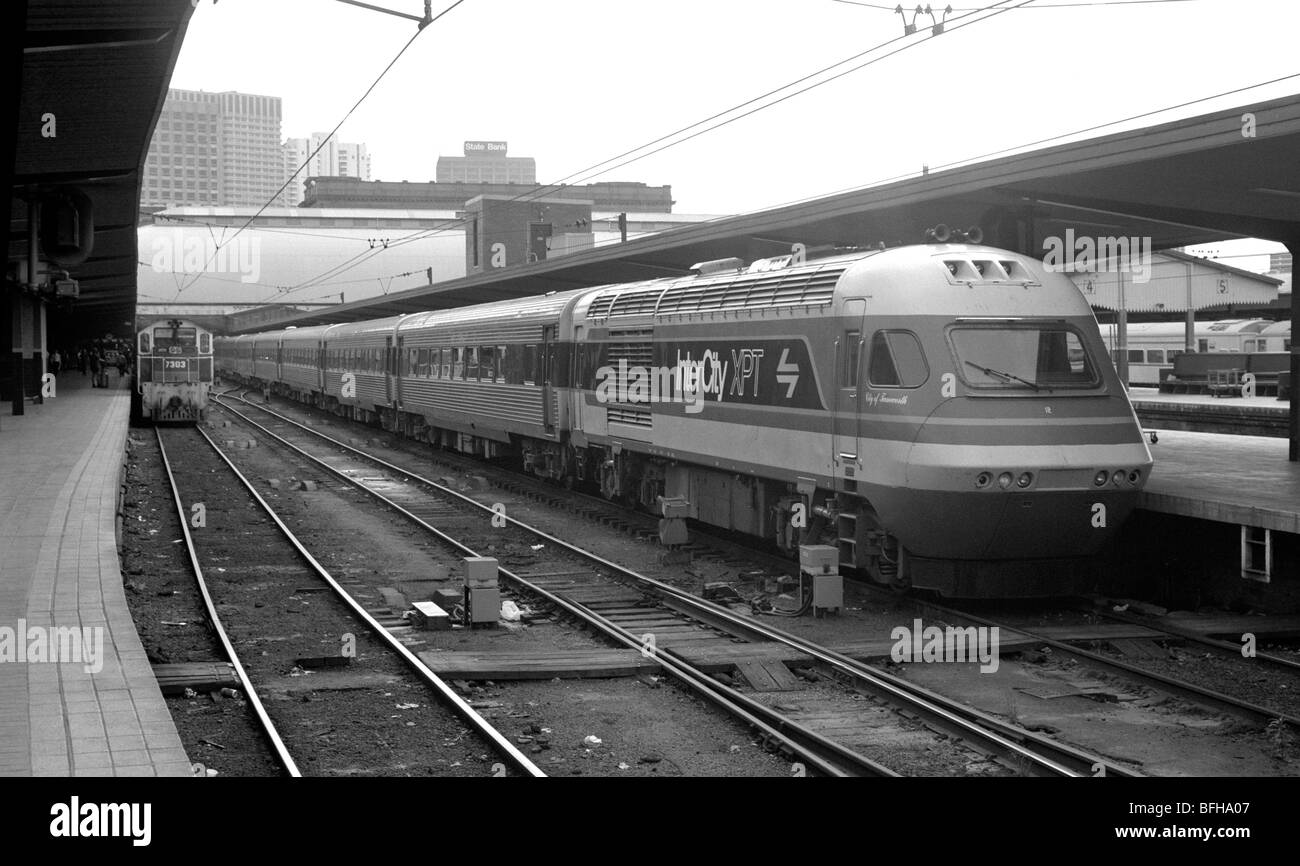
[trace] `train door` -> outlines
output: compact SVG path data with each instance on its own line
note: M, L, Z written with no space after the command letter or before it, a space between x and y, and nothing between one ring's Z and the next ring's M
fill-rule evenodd
M543 421L547 435L554 435L556 421L555 414L553 381L556 371L556 325L545 325L543 329L543 338L541 350L541 382L543 389Z
M395 378L397 355L394 345L394 340L393 336L386 336L385 340L384 363L385 395L385 401L387 405L393 405L396 391Z
M326 351L326 343L323 339L318 342L316 362L317 388L322 393L324 392L325 382L325 369L327 356Z
M865 299L852 298L845 301L843 314L839 320L841 328L835 339L834 403L831 430L832 466L835 490L846 492L857 492L857 478L862 468L862 460L858 450L861 416L863 349L865 342Z
M568 428L572 431L577 431L582 429L584 395L582 389L584 385L585 369L584 326L577 326L574 330L574 343L571 355L572 369L569 384L568 418L567 422Z

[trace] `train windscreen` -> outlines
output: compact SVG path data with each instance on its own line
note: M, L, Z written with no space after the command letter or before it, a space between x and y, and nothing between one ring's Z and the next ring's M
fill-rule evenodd
M973 388L1004 389L1082 388L1096 386L1099 381L1096 365L1078 333L1060 324L1002 323L995 325L956 326L950 330L951 343L965 381Z

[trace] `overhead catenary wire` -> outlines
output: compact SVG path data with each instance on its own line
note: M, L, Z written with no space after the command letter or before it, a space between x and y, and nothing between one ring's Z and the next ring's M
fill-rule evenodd
M1098 124L937 165L930 168L931 172L948 169L1082 135L1221 98L1268 86L1299 77L1300 73L1294 73L1149 110ZM788 201L764 207L764 211L805 203L829 196L864 190L876 186L915 177L918 172L909 172ZM449 229L465 220L454 220L446 226L422 230L406 237L390 242L389 248ZM694 224L699 226L734 218L742 214L724 216ZM339 284L334 282L322 283L314 282L302 288L329 286ZM289 291L298 291L296 287Z
M338 131L374 90L425 29L464 2L466 0L456 0L416 30L413 34L346 113L317 147L266 202L237 230L223 243L229 243L251 224L270 206ZM215 249L195 279L204 272L216 254ZM178 290L177 296L194 281L192 281Z
M557 191L572 181L591 179L650 156L775 105L934 38L932 35L916 33L892 38L764 93L617 155L566 175L560 180L508 199L513 202L529 202ZM999 8L1009 0L999 1L948 21L947 33L995 17L1001 13L1026 6L1036 0L1023 0L1013 6ZM726 116L859 59L896 43L912 40L891 52L864 62L774 100L760 104L741 114L713 123ZM437 228L422 230L390 243L391 248L455 228L465 222L462 217ZM291 291L321 285L315 277L294 287ZM689 135L671 140L705 124L713 124ZM966 20L980 13L993 12L974 21ZM363 263L364 259L349 266L345 270ZM647 152L632 156L648 148L654 148Z

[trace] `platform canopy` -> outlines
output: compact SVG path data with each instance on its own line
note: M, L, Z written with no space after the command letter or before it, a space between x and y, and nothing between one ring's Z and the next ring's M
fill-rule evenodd
M132 318L136 297L137 243L136 232L143 164L194 4L175 0L29 0L6 5L10 31L8 80L19 83L9 94L9 114L18 119L12 144L12 192L7 241L11 272L27 255L28 201L53 194L81 193L89 203L93 216L93 240L88 258L65 269L80 287L73 305L74 317L100 324L119 324Z
M1124 310L1131 313L1168 313L1203 312L1244 307L1261 308L1277 302L1283 280L1264 274L1259 274L1173 250L1133 256L1123 263L1111 259L1094 264L1089 271L1071 273L1072 278L1094 310Z
M347 321L497 300L569 288L684 274L694 262L738 256L748 260L783 254L796 242L815 247L919 242L927 228L943 223L958 228L980 225L987 243L1041 257L1046 239L1064 235L1149 238L1153 251L1244 237L1289 242L1300 235L1300 94L1148 127L1016 154L797 204L672 230L620 244L449 281L286 319L293 324ZM232 333L250 331L235 313L230 320Z

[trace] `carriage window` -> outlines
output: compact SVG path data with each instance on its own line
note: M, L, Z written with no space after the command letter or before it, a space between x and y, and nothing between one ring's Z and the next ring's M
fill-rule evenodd
M506 345L501 345L496 347L497 366L496 369L496 381L503 384L506 380Z
M461 380L464 378L464 362L463 357L464 353L464 349L460 347L454 347L452 350L453 355L452 368L452 379Z
M1146 363L1151 364L1165 364L1164 350L1158 349L1146 350Z
M1197 351L1203 353L1208 351L1208 340L1204 338L1198 338L1197 343Z
M860 331L856 330L845 331L841 351L843 362L840 379L842 388L855 388L858 384L858 375L860 356Z
M442 348L440 351L440 378L445 379L451 378L452 364L452 350L449 348Z
M918 387L928 380L928 366L917 337L909 331L877 331L872 338L869 357L868 380L871 386L913 388Z
M1139 364L1144 363L1144 354L1143 350L1137 349L1138 350L1131 349L1127 351L1129 363L1137 363Z
M1094 387L1099 381L1095 365L1077 332L1058 324L1013 324L1009 325L955 327L950 332L950 338L961 376L971 387L1014 390L1028 388L1036 390L1042 387ZM1129 350L1130 360L1140 363L1145 355L1141 350Z
M494 382L496 378L496 358L494 346L485 346L479 348L480 379L485 382Z
M465 380L476 381L479 376L479 354L478 347L468 347L465 351Z
M201 354L207 354L211 352L210 335L206 332L204 332L199 335L199 350Z

